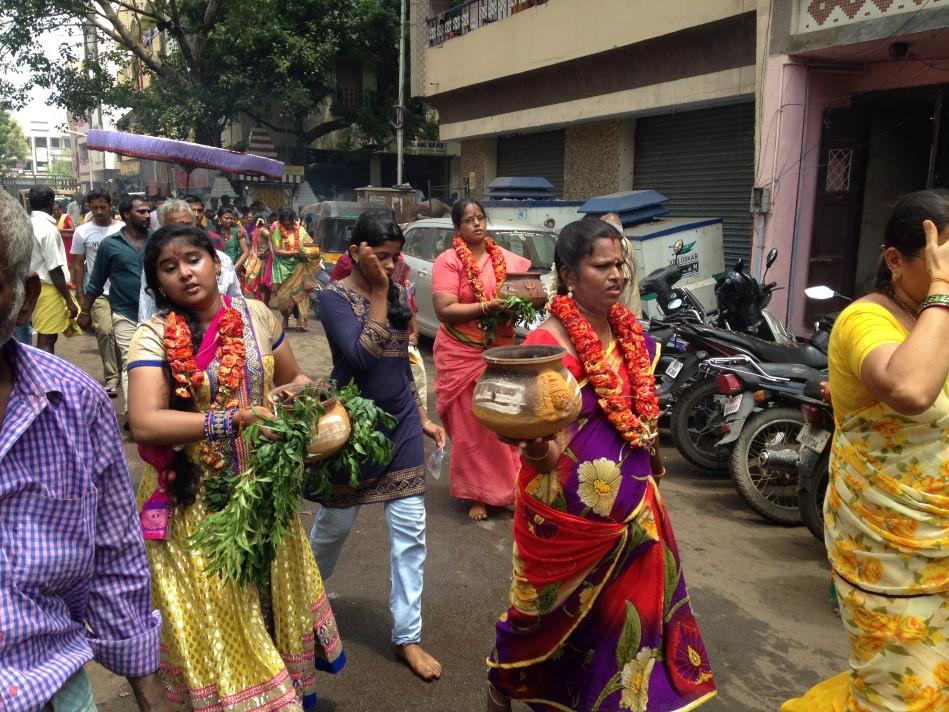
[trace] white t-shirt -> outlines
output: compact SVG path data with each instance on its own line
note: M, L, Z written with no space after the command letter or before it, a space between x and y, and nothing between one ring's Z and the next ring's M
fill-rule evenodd
M31 255L30 271L36 273L42 282L52 284L49 272L57 267L61 267L65 281L69 283L70 277L63 239L57 227L55 219L49 214L39 210L33 210L31 215L34 237L34 248Z
M109 235L120 231L125 225L123 221L117 220L107 226L100 226L93 222L86 222L76 228L73 237L70 254L75 255L85 255L84 262L84 279L87 280L93 269L98 248L103 239ZM109 283L107 279L103 291L104 295L109 295Z

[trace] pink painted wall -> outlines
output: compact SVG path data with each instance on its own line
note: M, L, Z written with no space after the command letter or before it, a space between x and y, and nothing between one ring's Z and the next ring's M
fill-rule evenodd
M888 62L869 65L864 72L836 71L831 64L809 67L787 56L769 56L760 100L763 105L756 186L771 186L771 213L755 217L753 260L755 271L762 270L764 257L773 246L778 248L781 256L767 277L789 289L776 293L770 308L778 316L786 319L793 332L807 334L811 328L803 322L806 298L803 291L807 284L823 112L826 108L848 106L854 95L864 92L945 83L946 73L917 62Z

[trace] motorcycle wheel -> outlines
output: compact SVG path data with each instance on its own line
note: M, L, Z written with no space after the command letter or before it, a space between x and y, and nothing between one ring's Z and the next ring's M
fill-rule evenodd
M802 524L798 493L798 473L764 467L760 464L759 455L764 449L780 449L784 445L798 449L796 438L805 420L799 409L787 407L774 407L755 414L748 418L733 448L730 463L731 478L740 496L750 508L765 519L786 526Z
M801 517L805 525L815 538L824 544L824 524L823 507L829 481L829 451L821 455L816 464L813 485L809 491L800 493L799 506Z
M669 426L674 445L686 460L712 474L724 474L728 469L727 449L715 447L723 434L721 427L724 421L724 404L727 396L721 395L716 380L704 380L696 383L686 388L676 400L672 407Z

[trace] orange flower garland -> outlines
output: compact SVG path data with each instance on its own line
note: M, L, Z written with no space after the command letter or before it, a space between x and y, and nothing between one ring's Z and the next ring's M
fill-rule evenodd
M164 338L166 357L170 367L175 384L175 395L183 399L192 399L194 389L198 388L203 383L204 377L203 371L198 370L194 357L191 331L184 318L174 312L169 312L167 317Z
M245 362L244 327L243 319L239 311L232 307L226 307L218 323L217 350L216 355L219 362L218 381L214 402L210 404L210 410L239 408L239 389L242 381ZM169 312L166 322L164 342L167 357L176 386L175 393L180 398L194 400L194 390L204 384L205 372L198 368L195 360L191 330L184 318L174 312ZM218 470L226 464L223 455L212 443L205 440L201 448L201 460L210 467Z
M601 408L624 439L635 447L646 447L655 436L659 413L658 401L652 367L642 327L633 315L622 304L615 304L610 310L608 317L622 355L630 381L630 397L622 396L622 385L618 376L608 364L601 341L573 299L560 295L551 300L548 310L562 322L576 350L590 384L594 387ZM628 404L629 397L633 402L635 414Z
M291 232L287 233L285 229L282 225L278 224L275 231L279 231L281 238L281 249L294 252L299 252L303 241L300 234L302 227L296 224L291 228Z
M453 242L453 246L465 269L467 278L477 300L482 303L489 301L485 294L483 285L480 279L480 270L472 252L460 235L455 235ZM491 260L498 288L502 285L506 278L506 263L502 251L490 236L486 236L484 240L485 248Z

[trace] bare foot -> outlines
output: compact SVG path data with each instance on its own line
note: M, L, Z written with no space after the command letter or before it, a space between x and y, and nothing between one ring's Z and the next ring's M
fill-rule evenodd
M478 502L474 502L469 506L468 515L469 519L476 521L484 521L488 519L488 514L485 504Z
M394 646L393 650L395 654L406 662L416 675L426 681L433 681L440 678L442 671L442 666L438 661L422 649L420 645L415 643L398 646Z

